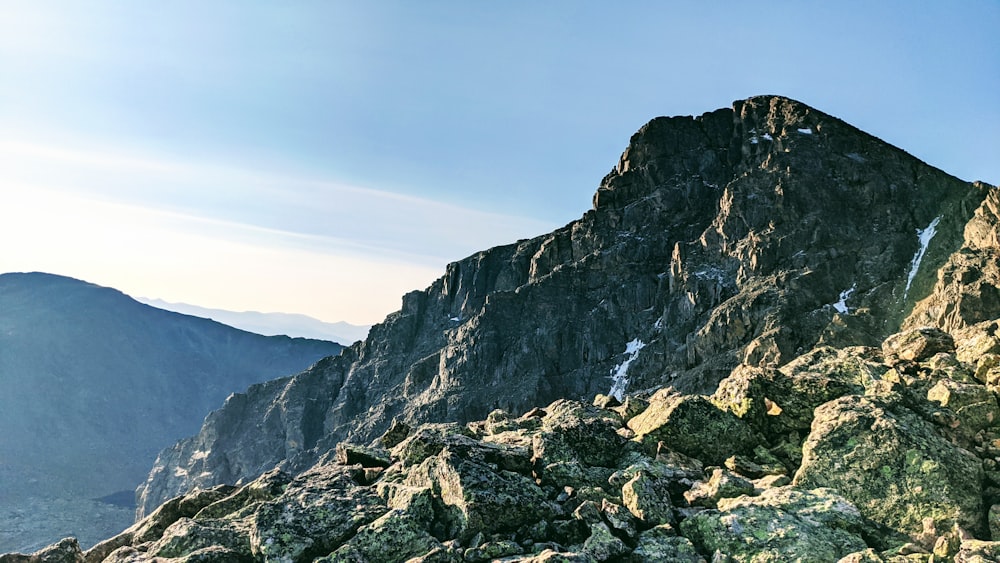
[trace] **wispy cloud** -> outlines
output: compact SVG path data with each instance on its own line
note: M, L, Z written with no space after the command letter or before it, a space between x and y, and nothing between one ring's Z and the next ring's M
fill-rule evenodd
M126 151L57 146L0 138L0 167L3 171L3 204L0 208L0 236L7 242L0 260L0 271L36 269L72 275L149 296L233 309L265 309L307 313L327 319L371 323L398 307L401 293L423 287L442 272L444 264L479 249L538 234L552 227L540 222L464 208L449 203L279 173L151 157Z

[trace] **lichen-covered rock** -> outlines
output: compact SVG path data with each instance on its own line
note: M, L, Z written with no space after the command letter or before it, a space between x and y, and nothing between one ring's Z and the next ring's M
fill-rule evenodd
M972 434L989 427L1000 421L1000 412L995 395L982 385L958 382L951 379L941 379L927 391L927 399L950 409L958 416L962 428L967 432Z
M628 552L628 547L623 541L613 534L607 524L599 522L591 525L591 533L583 545L582 551L591 556L598 561L606 561L623 555Z
M880 556L878 552L871 548L869 548L862 551L855 552L847 555L836 562L838 563L884 563L885 560Z
M881 362L881 357L872 348L854 347L842 350L821 347L797 358L780 369L740 366L721 382L711 399L715 404L747 421L752 427L768 436L776 436L790 431L809 430L814 408L839 396L861 393L865 382L878 378L888 369Z
M500 540L502 541L489 542L474 548L467 549L464 554L464 561L471 563L483 563L501 558L524 554L524 548L515 542L510 540Z
M577 461L588 466L616 467L625 441L617 432L622 425L620 416L601 408L575 401L559 400L546 407L546 414L541 420L541 427L533 439L533 459L542 466L561 461Z
M535 555L522 557L516 557L505 559L505 563L596 563L598 560L591 555L585 552L558 552L548 548Z
M895 358L899 360L919 362L926 360L938 353L955 353L955 342L951 335L936 327L922 327L905 331L889 336L882 344L883 353L887 359Z
M76 538L69 537L31 554L8 553L0 555L0 563L85 563L85 558Z
M658 563L662 562L685 563L706 563L705 559L700 555L691 541L682 536L678 536L675 529L671 526L664 524L655 527L641 533L635 548L630 554L624 557L625 563Z
M219 485L207 490L196 490L186 495L174 498L164 503L145 519L130 530L132 536L131 541L138 543L158 540L169 526L181 518L191 517L207 506L225 498L231 494L235 488L227 485Z
M359 486L353 477L358 473L350 467L328 463L318 465L295 478L283 493L273 501L265 502L254 512L250 526L250 541L254 556L268 560L297 562L328 554L354 535L359 527L373 521L389 510L372 488Z
M962 541L959 552L954 557L954 563L994 563L1000 560L1000 542L994 541L984 541L971 539Z
M520 474L490 466L477 461L460 457L448 450L427 459L411 471L405 482L406 486L429 487L440 501L445 509L450 510L453 529L447 531L447 535L465 540L479 533L485 534L514 531L524 524L550 518L556 508L548 500L544 492L530 479Z
M801 490L789 487L767 490L759 497L744 496L720 502L718 510L708 510L695 514L681 523L681 531L703 553L722 552L734 562L797 561L834 561L853 552L864 550L867 546L860 535L864 525L861 514L851 503L830 489Z
M186 556L203 549L213 547L223 548L235 558L240 557L247 559L251 558L248 524L244 521L206 520L197 521L189 518L181 518L165 530L160 539L155 542L147 549L147 553L152 556L168 558L174 558Z
M705 397L693 395L679 395L666 392L659 392L650 399L650 405L644 412L629 420L628 427L635 432L635 440L654 452L658 443L662 441L667 447L710 464L721 465L730 455L751 453L760 442L759 436L743 421L731 413L721 410Z
M673 523L675 519L670 498L669 483L650 476L644 472L639 472L621 488L621 496L624 506L638 519L648 526L654 526Z
M979 531L983 513L981 492L983 475L981 462L973 455L937 435L929 423L899 407L893 412L866 398L854 396L840 398L817 408L812 430L803 447L803 461L792 483L802 488L833 487L858 507L866 517L891 529L914 537L922 532L925 519L930 519L936 529L949 529L956 524L971 531Z
M360 527L355 535L329 555L316 560L325 563L363 561L403 561L426 554L442 546L440 542L428 533L421 522L410 514L400 510L392 510L370 523Z
M691 506L715 507L718 501L723 498L730 498L752 494L755 489L754 483L725 469L716 467L712 471L708 481L696 481L691 489L683 494L685 498Z
M391 455L405 466L417 465L429 457L437 454L450 445L462 444L475 446L477 442L473 439L472 434L465 426L452 423L428 423L420 426L416 429L407 433L407 436L391 449Z

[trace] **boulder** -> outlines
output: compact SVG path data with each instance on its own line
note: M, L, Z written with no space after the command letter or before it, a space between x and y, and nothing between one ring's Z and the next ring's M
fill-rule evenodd
M194 520L190 518L181 518L165 530L161 537L147 549L147 553L152 556L167 558L175 558L188 556L198 551L208 548L218 548L231 556L235 560L252 558L247 522L243 520L239 521L223 520Z
M914 537L922 533L927 518L937 530L951 529L955 524L974 532L980 531L984 512L981 498L983 473L982 464L975 456L939 436L928 422L901 407L892 412L872 400L857 396L847 396L817 407L811 431L803 447L803 461L793 480L794 485L803 488L834 487L869 519L892 530Z
M628 427L635 432L635 440L647 449L655 452L659 442L663 442L666 447L709 464L720 465L731 455L752 453L754 447L761 443L760 437L743 421L732 413L721 410L705 397L696 395L681 395L657 392L650 400L650 405L644 412L629 420Z
M691 489L683 494L685 498L691 506L715 507L720 499L752 494L756 486L750 481L725 469L716 467L712 469L711 475L708 480L695 482Z
M355 469L330 463L323 463L315 466L292 480L282 494L272 501L265 502L255 510L251 518L249 534L253 557L279 561L302 561L328 554L354 535L358 528L375 520L389 510L372 488L357 486Z
M335 451L335 456L336 462L342 465L360 465L365 468L386 468L392 463L388 452L378 449L342 442L337 444Z
M413 557L425 555L437 548L443 547L441 543L427 532L421 522L410 514L400 510L392 510L370 523L360 527L355 535L331 554L314 561L327 563L355 561L405 561Z
M630 554L624 557L625 563L657 563L662 562L685 563L706 563L705 559L700 555L691 541L682 536L678 536L675 529L671 525L663 524L641 533L635 548Z
M883 354L889 359L918 362L924 361L941 352L950 353L955 353L955 342L951 335L937 328L931 327L921 327L897 333L888 337L882 344Z
M54 544L46 547L30 555L26 554L12 553L0 555L0 563L85 563L84 555L76 538L65 538Z
M971 383L963 383L949 379L941 379L927 391L927 399L950 409L957 415L961 426L967 433L973 434L991 426L996 422L1000 422L1000 408L997 403L996 396L984 386Z
M578 461L588 466L611 467L616 466L626 440L617 433L622 424L620 416L601 408L575 401L559 400L546 407L546 414L541 420L541 425L533 440L533 460L542 466L563 461Z
M834 561L853 552L864 550L867 546L860 535L864 527L864 521L858 509L832 489L801 490L789 486L767 490L759 497L741 497L720 501L718 509L708 510L695 514L681 523L681 532L703 553L722 552L734 562L787 561Z
M622 502L634 516L647 526L654 526L673 523L675 521L672 504L670 500L669 483L650 476L644 472L639 472L630 480L622 486L621 491Z
M447 514L445 535L465 541L479 533L488 534L515 531L525 524L550 519L556 510L555 506L547 500L545 493L528 477L474 460L462 457L446 449L438 455L428 458L409 473L404 483L409 486L430 488Z
M713 403L745 420L756 430L772 437L793 431L809 430L815 407L840 396L861 393L866 382L879 378L887 369L873 348L855 347L842 350L822 347L801 356L779 369L739 366L721 383L712 397Z
M623 541L613 534L607 524L600 522L591 525L591 534L584 543L582 551L592 557L597 561L607 561L621 556L625 554L629 551L628 547Z

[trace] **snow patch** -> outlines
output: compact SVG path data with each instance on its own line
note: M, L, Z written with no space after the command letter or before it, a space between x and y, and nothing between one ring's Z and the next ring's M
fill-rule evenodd
M846 303L846 301L856 289L856 283L849 288L845 290L840 293L838 301L832 305L835 310L841 314L849 314L849 309Z
M626 357L624 361L611 369L612 384L609 395L614 397L620 401L623 399L624 393L629 383L627 374L630 364L637 359L640 350L645 347L645 343L637 338L627 343L625 353Z
M904 301L906 297L919 268L921 262L932 239L936 233L936 228L942 216L938 216L924 229L918 229L917 233L920 246L911 263L911 267L904 292Z
M768 141L772 141L773 139L771 135L767 133L765 133L760 137L763 139Z
M185 469L181 467L176 467L174 470L174 476L177 477L183 478L188 476L188 471Z
M189 460L194 461L201 460L207 458L209 452L200 450L192 453Z
M461 318L457 316L453 316L455 317L450 317L450 319L449 320L453 322L460 322L461 320Z
M659 318L658 318L654 324L653 328L657 331L661 331L663 327L663 318L661 317Z
M806 135L810 135L814 133L813 132L811 128L801 128L797 129L798 133Z

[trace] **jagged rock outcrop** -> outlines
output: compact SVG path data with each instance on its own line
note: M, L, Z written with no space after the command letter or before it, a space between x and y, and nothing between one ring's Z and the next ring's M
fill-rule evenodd
M935 272L972 240L981 246L996 240L989 232L991 187L960 181L826 114L786 98L764 95L697 117L656 118L641 128L594 195L594 208L578 220L550 234L481 252L448 266L446 274L425 290L404 295L401 309L373 328L367 340L293 378L256 386L230 400L207 420L200 434L162 452L147 482L139 490L141 516L166 499L196 487L250 479L278 463L293 473L310 466L342 439L368 443L396 420L412 424L430 420L467 422L498 408L517 413L562 397L583 398L599 393L619 395L668 384L684 392L711 393L736 365L777 368L816 346L876 345L897 330L914 304L932 292ZM809 417L804 405L795 426Z
M969 397L993 393L975 374L975 362L959 360L959 352L982 340L981 334L954 337L936 329L916 329L890 336L881 347L820 348L789 363L784 372L739 366L728 381L799 379L790 385L764 387L774 405L793 405L803 381L832 382L814 413L807 435L794 438L803 421L797 412L785 423L762 424L754 413L754 393L741 413L722 410L719 398L668 391L628 396L632 410L601 394L590 404L562 399L518 416L499 409L472 423L427 423L410 428L398 423L368 446L344 442L298 476L275 468L243 486L221 485L171 499L125 532L85 551L70 539L35 555L0 555L0 563L37 561L98 563L287 561L292 562L596 562L707 561L922 562L996 561L1000 550L1000 419L962 417L967 403L942 401L938 387L959 384ZM754 443L713 442L719 435L711 424L696 425L673 414L685 403L732 417L756 432ZM655 419L659 440L631 430ZM764 416L780 419L787 412L770 409ZM689 448L700 438L705 448Z

